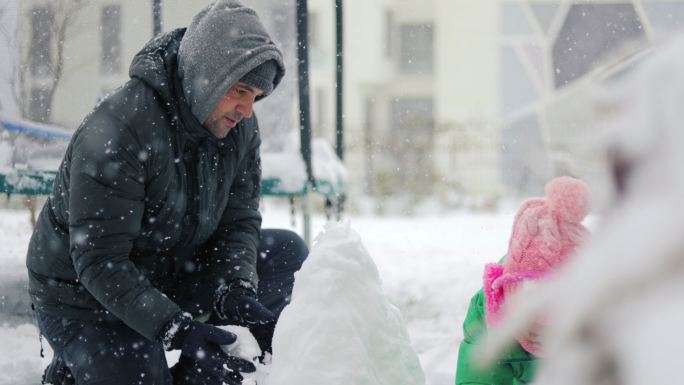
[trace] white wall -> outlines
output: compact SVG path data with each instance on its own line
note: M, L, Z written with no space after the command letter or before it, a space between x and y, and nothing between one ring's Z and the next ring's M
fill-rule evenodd
M437 0L435 18L436 73L435 88L436 118L439 136L436 140L436 164L444 183L441 194L447 194L447 189L456 187L465 195L480 197L483 201L474 205L489 204L499 193L499 132L497 122L499 75L498 67L499 57L499 1Z

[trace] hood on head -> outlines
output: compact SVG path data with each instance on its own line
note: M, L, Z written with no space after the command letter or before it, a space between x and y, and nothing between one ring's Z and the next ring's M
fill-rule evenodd
M172 113L180 118L184 132L192 138L213 138L211 132L207 130L191 111L188 103L185 99L182 90L181 82L178 75L178 51L186 28L180 28L157 36L148 42L134 58L129 71L130 77L140 80L156 91L163 101L167 108L172 109Z
M168 101L178 98L173 95L173 88L169 81L173 76L177 76L176 64L179 45L185 31L184 27L157 36L149 41L133 58L129 71L129 76L141 80L154 89Z
M277 73L273 82L273 89L277 86L284 75L285 71L281 52L269 36L254 10L244 6L233 0L220 0L211 4L196 15L180 43L178 69L184 95L192 112L201 123L205 121L220 99L234 83L258 66L269 60L273 60L277 65Z

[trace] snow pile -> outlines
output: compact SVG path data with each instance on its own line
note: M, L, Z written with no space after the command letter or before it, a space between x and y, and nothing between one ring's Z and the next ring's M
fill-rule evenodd
M424 384L425 380L416 354L412 348L400 313L384 296L377 267L362 244L359 235L350 228L349 222L335 224L330 222L319 236L307 260L297 274L291 304L285 308L278 321L273 341L273 361L266 385L291 385L312 384L341 385L409 385Z
M298 192L303 189L307 180L306 168L300 150L299 139L295 131L285 144L282 151L276 152L265 152L261 154L263 180L274 179L280 181L275 190L285 192ZM339 189L345 186L348 178L346 169L326 140L320 138L312 140L312 163L313 173L316 179L328 182Z
M277 187L278 191L289 192L296 192L302 190L307 180L305 165L300 154L296 152L292 152L282 151L283 152L261 153L262 173L263 180L274 179L279 181Z
M6 183L10 186L17 190L30 189L40 189L43 184L40 180L31 177L31 176L18 173L14 169L6 173Z
M425 213L411 217L362 215L353 217L354 230L363 235L363 244L373 258L383 280L383 290L390 302L400 307L413 346L419 356L428 385L453 385L458 346L462 335L462 323L471 297L481 286L482 267L485 263L496 262L506 251L512 221L520 202L511 202L496 212L489 213L455 210ZM37 330L31 325L32 333L18 334L15 326L28 320L11 320L3 312L0 316L0 341L9 341L0 348L0 367L12 369L0 376L0 385L34 385L40 382L42 371L51 358L48 344L44 341L46 359L39 356L40 347ZM29 216L25 210L0 209L0 244L4 245L0 258L3 268L0 272L0 282L8 283L26 279L25 255L31 232ZM289 208L276 200L264 200L264 227L297 230L291 222ZM314 229L322 229L326 220L323 214L315 214L312 219ZM168 364L172 365L177 361L180 351L167 352ZM13 293L0 288L0 297L15 298ZM21 375L26 381L13 380Z
M329 181L334 184L346 184L347 178L347 173L346 169L332 148L326 140L320 138L312 140L312 166L314 175L317 179L321 179Z
M605 149L614 168L623 176L621 187L616 189L615 204L590 241L560 276L533 299L529 297L507 327L492 338L494 347L500 348L505 340L524 328L536 314L546 311L554 318L544 342L546 358L540 368L536 384L568 385L573 384L671 384L681 382L681 347L684 343L684 308L680 305L684 294L684 175L684 137L682 104L684 94L684 35L655 48L651 56L615 90L618 96L615 101L619 115L604 139Z

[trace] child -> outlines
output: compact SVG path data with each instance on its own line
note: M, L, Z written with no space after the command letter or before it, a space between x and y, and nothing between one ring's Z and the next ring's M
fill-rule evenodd
M493 367L482 369L478 366L473 355L473 347L480 335L489 327L497 325L503 318L504 303L526 280L538 280L548 276L557 269L586 237L588 232L581 223L589 211L590 190L584 182L570 177L559 177L549 182L546 187L546 195L542 198L532 198L523 203L515 218L507 255L498 264L486 264L483 287L472 299L464 324L464 338L460 346L456 376L456 385L476 384L499 385L527 384L533 380L537 358L541 356L537 336L545 320L539 319L529 331L517 337L518 343L501 356Z

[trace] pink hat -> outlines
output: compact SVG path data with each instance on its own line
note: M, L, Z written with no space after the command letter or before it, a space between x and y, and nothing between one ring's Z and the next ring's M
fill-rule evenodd
M530 199L523 203L515 218L507 256L502 264L489 264L485 266L484 283L484 291L486 298L486 318L488 325L495 325L502 317L501 310L506 293L515 289L521 281L544 277L561 265L565 260L586 237L588 233L586 229L581 223L588 213L589 209L590 190L587 184L580 180L569 177L560 177L552 180L546 185L544 197Z

